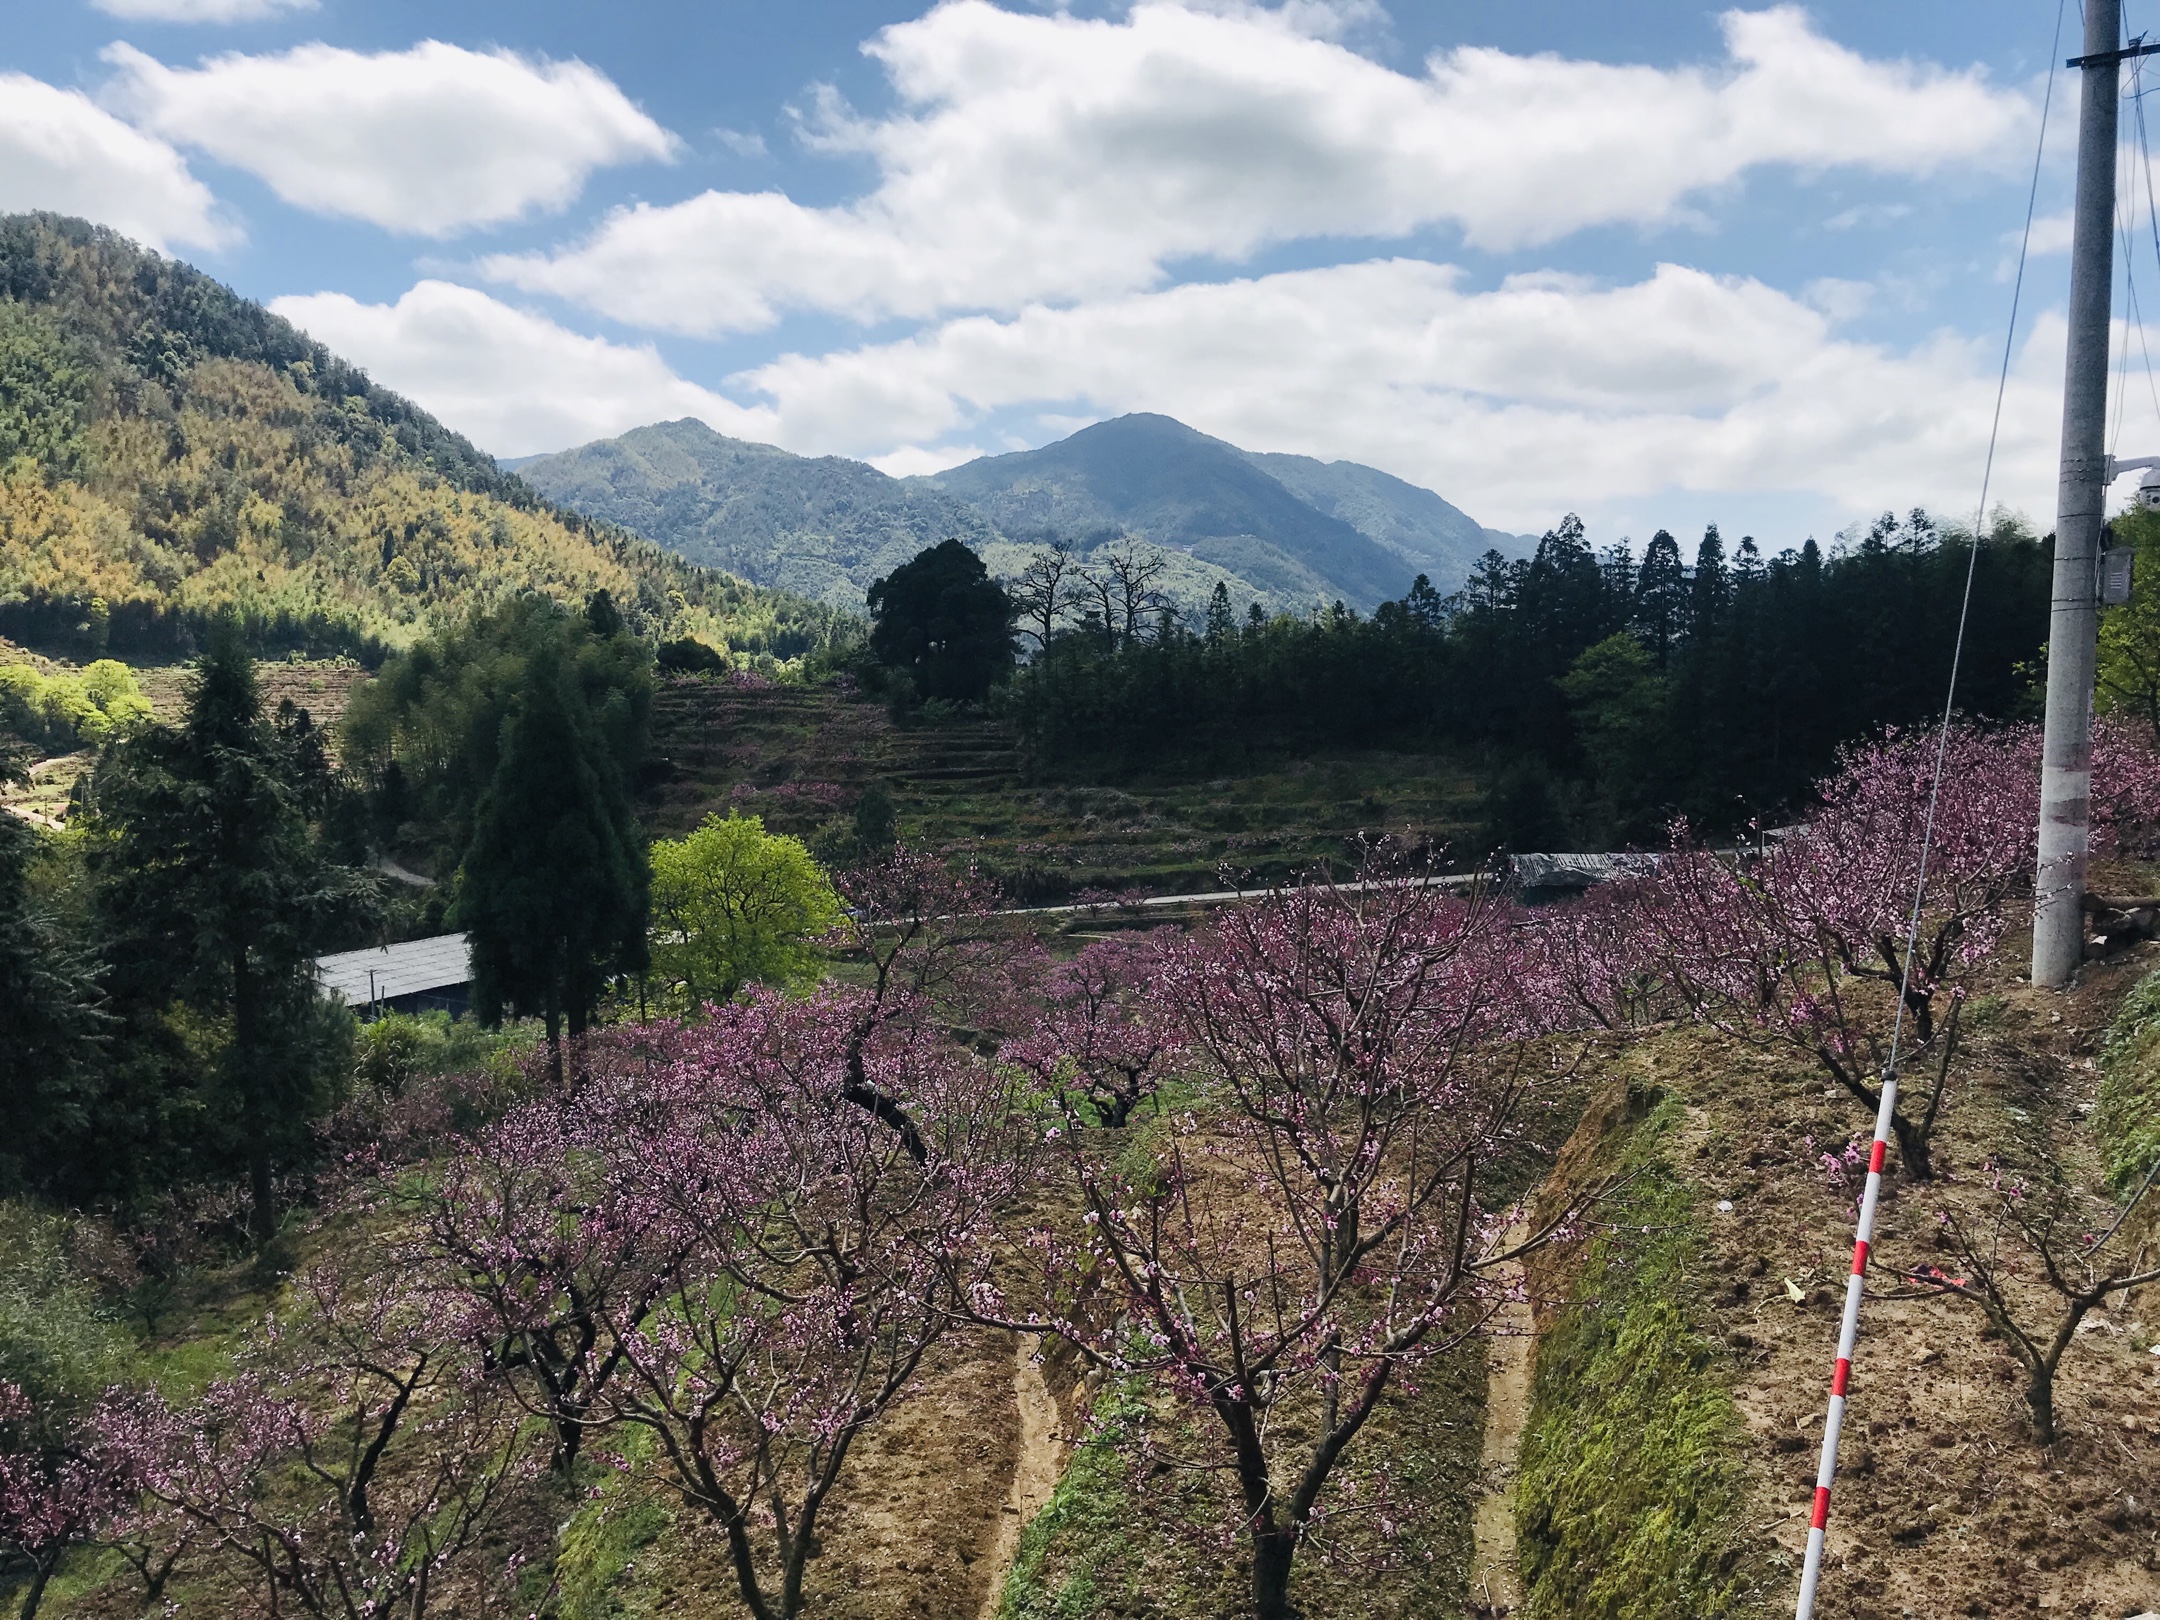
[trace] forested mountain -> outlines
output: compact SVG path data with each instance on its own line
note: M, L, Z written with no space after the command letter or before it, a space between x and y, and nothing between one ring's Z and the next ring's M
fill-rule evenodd
M517 464L520 477L546 497L595 518L616 523L690 560L859 612L868 584L943 539L959 537L981 549L998 535L975 510L933 485L894 479L864 463L839 457L806 457L721 435L696 418L683 418Z
M1323 514L1343 520L1427 576L1441 591L1449 590L1469 577L1479 556L1491 548L1513 557L1528 553L1537 537L1520 536L1486 528L1432 491L1369 466L1347 461L1325 462L1311 457L1280 453L1246 452L1248 458L1301 500Z
M399 646L479 605L529 588L572 601L606 589L638 626L748 646L817 635L830 613L685 563L624 531L554 507L468 442L277 317L199 272L80 220L30 213L0 220L0 635L78 652L153 653L187 645L210 616L238 611L263 648Z
M1165 416L1140 413L1100 423L1039 449L979 459L938 475L932 482L968 500L1008 534L1053 533L1073 538L1123 532L1219 566L1285 605L1339 599L1367 609L1406 590L1418 570L1344 519L1316 509L1240 450Z
M855 610L871 583L930 544L957 536L982 553L995 573L1017 575L1035 545L1057 536L1084 553L1123 535L1154 543L1170 554L1156 587L1191 618L1199 616L1218 581L1237 603L1301 612L1338 599L1364 609L1402 591L1420 571L1448 590L1467 577L1476 556L1491 546L1518 555L1529 543L1481 526L1433 493L1359 464L1249 453L1162 416L1132 415L1091 427L1043 449L981 459L932 477L894 479L859 461L803 456L722 436L694 419L658 424L561 453L506 463L547 498L618 524L695 561Z

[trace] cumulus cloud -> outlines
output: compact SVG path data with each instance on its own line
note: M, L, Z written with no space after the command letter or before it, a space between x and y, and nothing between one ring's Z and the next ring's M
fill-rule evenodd
M777 427L771 411L745 408L677 376L651 346L625 346L569 331L545 317L508 306L482 292L435 280L423 280L392 305L366 304L336 292L278 298L270 308L499 456L555 451L659 420L696 416L725 433L761 440L773 439Z
M155 247L184 246L215 249L236 242L238 232L218 218L213 197L171 146L116 119L79 92L63 90L19 73L0 74L0 212L46 209L87 217Z
M1032 307L1015 318L963 317L908 339L819 356L788 356L729 381L730 389L770 400L775 438L793 449L875 456L887 466L930 467L939 453L915 450L973 432L989 414L1029 408L1162 411L1241 445L1367 462L1442 492L1489 524L1541 528L1562 511L1665 490L1810 492L1853 512L1923 504L1953 510L1974 497L1993 399L1994 362L1987 345L1942 335L1904 353L1841 337L1834 314L1757 281L1664 264L1647 280L1613 287L1553 273L1515 276L1493 291L1469 291L1452 267L1392 259L1133 295L1072 309ZM2062 326L2041 322L2013 376L1995 482L2000 497L2045 513L2052 488Z
M283 200L313 212L358 218L394 231L437 237L568 205L595 167L672 156L676 140L633 104L606 76L579 61L554 62L427 41L402 52L364 53L313 43L279 55L221 54L192 69L174 69L123 43L110 46L104 56L118 71L105 100L143 129L260 176Z
M223 24L260 20L289 12L318 10L321 0L91 0L95 9L117 18L161 22Z
M888 117L860 118L827 90L801 118L813 148L872 159L880 178L868 196L838 207L805 207L784 194L711 191L671 206L641 205L614 213L586 240L554 255L500 255L483 262L486 275L654 328L704 334L763 327L794 307L876 320L1112 296L1154 286L1192 260L1237 261L1272 243L1322 236L1381 239L1452 225L1478 246L1510 251L1599 225L1653 225L1682 217L1699 197L1766 164L1926 177L1954 164L2000 162L2032 127L2031 103L1974 72L1868 59L1819 35L1795 6L1723 15L1726 58L1713 66L1657 69L1463 48L1433 56L1419 75L1396 72L1326 36L1361 8L1319 4L1272 10L1246 4L1141 0L1116 20L1008 11L980 0L948 0L922 18L885 29L864 47L888 74L899 105Z

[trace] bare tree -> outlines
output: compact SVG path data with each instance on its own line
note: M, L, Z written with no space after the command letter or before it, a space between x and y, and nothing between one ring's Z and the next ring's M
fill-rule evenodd
M2052 1446L2057 1438L2053 1385L2061 1361L2085 1317L2111 1293L2160 1281L2160 1266L2146 1265L2144 1252L2102 1259L2160 1175L2158 1162L2143 1183L2103 1228L2098 1225L2103 1201L2072 1186L2059 1165L2048 1164L2035 1186L1997 1170L1992 1174L1993 1205L1983 1217L1969 1218L1947 1209L1940 1211L1943 1234L1965 1276L1953 1276L1934 1266L1919 1267L1908 1276L1922 1291L1969 1300L1978 1305L2027 1373L2025 1396L2039 1445ZM2045 1291L2033 1305L2012 1297L2011 1279L2029 1280Z
M1025 569L1009 588L1009 595L1020 615L1020 632L1038 641L1038 652L1045 651L1056 630L1060 618L1082 590L1079 582L1080 570L1068 541L1055 537L1037 550Z
M1129 645L1138 640L1141 620L1146 613L1164 605L1163 595L1153 588L1153 582L1167 570L1167 559L1155 547L1142 548L1128 537L1106 551L1102 561L1106 572L1104 602L1106 623L1111 621L1112 594L1115 596L1116 622L1121 626L1123 643Z

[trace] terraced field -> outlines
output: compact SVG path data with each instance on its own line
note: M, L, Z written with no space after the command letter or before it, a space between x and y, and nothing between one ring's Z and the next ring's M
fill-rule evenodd
M1289 762L1270 772L1204 779L1163 776L1110 785L1031 780L1009 738L993 721L894 725L882 708L828 687L748 687L721 680L663 680L656 702L652 769L645 799L647 824L656 835L679 835L710 813L739 809L827 850L838 848L851 828L854 806L874 782L894 800L902 836L937 848L968 848L1022 900L1054 901L1091 888L1192 892L1216 887L1223 867L1266 880L1338 854L1356 835L1384 830L1445 842L1462 839L1476 823L1476 785L1456 762L1439 757L1363 752Z

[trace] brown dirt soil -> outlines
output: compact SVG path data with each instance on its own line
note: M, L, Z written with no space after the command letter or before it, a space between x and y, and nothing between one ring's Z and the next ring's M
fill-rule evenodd
M1996 1155L2029 1157L2042 1140L2088 1181L2098 1177L2085 1119L2097 1086L2096 1046L2124 993L2160 960L2150 945L2128 957L2087 967L2071 994L2050 996L2020 982L2020 963L2003 962L1972 1007L1969 1041L1937 1134L1938 1181L1888 1178L1859 1340L1818 1612L1827 1620L2027 1614L2118 1617L2160 1607L2160 1443L2160 1359L2142 1347L2160 1332L2160 1286L2103 1312L2065 1356L2057 1384L2060 1443L2043 1452L2030 1437L2019 1369L1973 1305L1940 1298L1894 1298L1900 1272L1953 1260L1938 1243L1937 1208L1985 1209L1984 1161ZM1670 1087L1686 1103L1686 1122L1670 1146L1681 1169L1706 1189L1707 1273L1720 1282L1703 1315L1737 1358L1736 1400L1751 1437L1749 1533L1783 1581L1778 1604L1796 1589L1859 1189L1834 1186L1818 1160L1872 1127L1857 1103L1792 1058L1770 1058L1690 1030L1650 1038L1626 1060L1643 1078ZM2027 1317L2040 1315L2042 1289L2024 1300Z
M1526 1299L1508 1301L1499 1312L1486 1348L1485 1412L1479 1495L1473 1522L1474 1541L1468 1583L1469 1598L1492 1616L1503 1616L1520 1607L1523 1595L1515 1557L1516 1530L1512 1494L1518 1470L1518 1455L1530 1404L1535 1344L1532 1304ZM1525 1241L1531 1231L1526 1221L1511 1229L1504 1240L1510 1246ZM1522 1282L1522 1265L1508 1267L1507 1284Z
M1039 1337L1027 1336L1015 1339L1013 1385L1017 1420L1016 1455L1008 1493L986 1562L985 1596L978 1610L979 1620L996 1620L1005 1578L1016 1555L1022 1530L1050 1500L1063 1468L1066 1453L1061 1410L1045 1376Z
M810 1563L804 1610L825 1620L963 1620L978 1613L1002 1569L992 1567L1019 1450L1011 1339L999 1333L955 1334L934 1352L919 1393L859 1438L826 1513L821 1554ZM639 1561L640 1612L673 1617L733 1616L743 1611L722 1538L678 1506L672 1528Z

